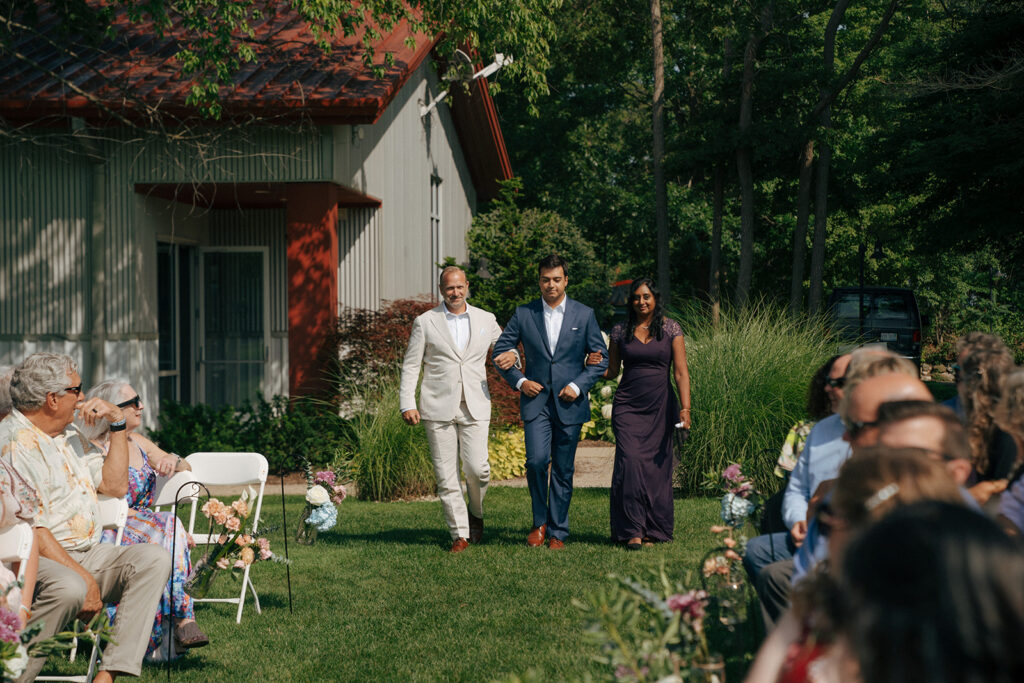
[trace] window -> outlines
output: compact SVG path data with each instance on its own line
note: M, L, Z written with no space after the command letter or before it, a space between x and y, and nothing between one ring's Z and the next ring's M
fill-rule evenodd
M442 226L441 185L441 178L432 175L430 181L430 233L431 245L430 254L431 262L428 270L431 274L431 281L429 285L429 291L435 291L438 265L443 262L444 256Z

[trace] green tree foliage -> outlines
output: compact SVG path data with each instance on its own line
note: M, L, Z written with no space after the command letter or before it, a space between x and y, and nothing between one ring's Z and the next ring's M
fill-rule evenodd
M593 247L576 226L555 212L531 208L521 209L514 196L518 183L505 184L501 198L493 203L490 210L475 218L466 239L472 264L485 262L491 278L480 277L479 268L466 267L472 303L493 312L501 324L509 319L517 306L538 298L539 292L537 267L540 260L549 254L556 253L562 256L568 264L568 280L567 295L595 309L600 321L605 321L612 315L609 302L611 277L607 269L596 255Z

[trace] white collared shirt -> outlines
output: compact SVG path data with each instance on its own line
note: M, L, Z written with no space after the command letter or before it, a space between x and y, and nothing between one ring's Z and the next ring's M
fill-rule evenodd
M549 349L553 355L558 341L563 321L566 308L566 297L563 296L562 300L557 306L553 307L544 302L544 317L545 329L549 345Z
M463 351L466 347L469 341L471 332L468 308L460 314L451 313L446 304L444 306L445 319L452 338L455 341L456 347L459 351Z

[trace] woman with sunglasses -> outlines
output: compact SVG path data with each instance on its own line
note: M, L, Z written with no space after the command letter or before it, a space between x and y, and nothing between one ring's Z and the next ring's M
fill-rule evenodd
M178 652L172 652L172 657L180 655L183 649L208 645L208 637L196 626L192 599L184 591L184 582L191 572L190 541L181 522L170 512L155 512L148 508L152 503L157 476L169 476L178 471L191 469L188 463L179 456L165 452L137 431L141 425L144 405L137 393L126 380L112 379L97 384L87 392L87 398L100 397L120 407L124 412L129 443L129 490L126 498L129 504L129 515L122 541L123 545L146 543L160 544L169 552L174 551L172 581L173 590L166 587L157 611L146 656L149 661L159 661L168 657L163 620L169 606L175 622L174 634ZM92 426L79 424L82 433L100 448L106 449L109 442L109 424L105 419ZM114 531L104 531L103 542L113 542ZM115 618L116 608L111 608L111 620Z

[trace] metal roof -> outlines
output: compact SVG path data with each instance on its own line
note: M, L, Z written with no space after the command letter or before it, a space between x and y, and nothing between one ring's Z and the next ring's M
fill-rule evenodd
M40 3L35 31L22 31L6 54L0 52L0 114L10 120L33 120L52 115L73 115L93 119L109 118L112 112L129 117L152 117L155 106L166 115L181 117L195 114L195 108L185 105L193 81L182 75L174 55L186 30L179 17L163 36L151 22L132 23L123 7L115 11L110 37L94 45L80 37L62 35L49 3ZM300 112L323 123L371 123L378 118L407 79L429 54L437 40L414 32L404 20L376 41L374 63L385 67L385 52L394 53L394 62L379 79L363 62L362 33L346 37L337 32L327 53L320 50L300 16L282 2L261 3L262 18L253 24L257 62L243 65L220 93L225 115L288 116ZM415 48L405 45L408 38L415 38Z

